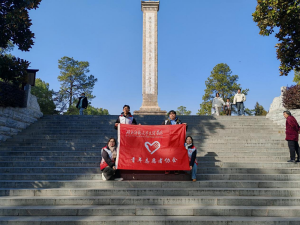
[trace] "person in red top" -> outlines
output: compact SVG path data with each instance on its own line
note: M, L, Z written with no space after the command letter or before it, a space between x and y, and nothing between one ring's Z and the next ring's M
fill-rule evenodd
M296 119L293 117L289 111L285 111L284 110L283 115L286 119L286 140L288 141L288 145L290 152L290 160L286 161L289 162L295 162L293 163L299 162L299 144L298 144L300 128L298 123ZM295 154L296 153L298 158L296 162Z

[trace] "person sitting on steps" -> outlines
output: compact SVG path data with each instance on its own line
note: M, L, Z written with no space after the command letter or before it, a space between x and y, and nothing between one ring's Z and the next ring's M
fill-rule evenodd
M116 169L115 164L116 159L117 155L116 141L114 138L110 138L107 144L108 145L101 149L101 153L102 159L100 165L100 169L102 172L102 179L105 180L111 180L122 181L123 179L124 178L120 178L120 174L118 170Z
M187 136L185 142L185 147L187 150L189 159L191 174L192 181L194 182L196 181L197 169L197 165L198 165L196 157L197 155L197 150L193 143L193 138L191 136Z
M168 119L163 122L162 125L174 125L185 124L186 126L186 130L188 126L187 127L187 123L182 123L178 118L177 116L176 118L176 111L172 110L170 110L168 114L169 118L168 116ZM174 171L174 174L178 175L179 173L179 171ZM170 171L165 171L165 173L166 175L170 173Z
M123 107L123 111L116 121L114 127L117 131L118 127L118 125L121 124L132 124L137 125L137 123L135 119L135 117L134 119L130 112L130 106L128 105L124 105Z

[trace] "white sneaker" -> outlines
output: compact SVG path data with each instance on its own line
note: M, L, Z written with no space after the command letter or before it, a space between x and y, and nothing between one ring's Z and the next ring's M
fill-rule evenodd
M124 179L122 178L116 178L113 180L118 181L122 181Z
M102 174L102 180L106 181L106 179L103 173Z

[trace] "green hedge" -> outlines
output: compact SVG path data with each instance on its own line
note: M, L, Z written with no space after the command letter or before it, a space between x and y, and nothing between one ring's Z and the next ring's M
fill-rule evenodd
M25 91L20 89L19 86L13 85L9 83L4 82L0 82L0 107L26 107L26 96Z

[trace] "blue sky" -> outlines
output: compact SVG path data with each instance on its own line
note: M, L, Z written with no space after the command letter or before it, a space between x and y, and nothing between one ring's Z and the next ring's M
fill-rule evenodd
M161 0L158 15L158 102L161 109L169 111L183 105L195 115L200 107L205 88L205 82L214 67L219 63L227 63L234 74L238 75L241 87L250 89L245 106L252 109L257 101L268 111L273 98L280 95L280 87L293 84L293 73L286 77L279 76L279 62L276 57L275 45L277 42L274 36L263 37L258 34L259 30L252 18L252 14L255 10L256 1L244 0ZM31 62L30 68L39 70L37 77L49 83L51 88L58 92L60 85L56 77L60 74L58 67L58 60L65 55L80 61L88 61L90 65L90 73L98 78L93 93L96 97L92 102L92 106L105 108L112 114L120 114L123 104L130 104L132 112L139 109L142 103L142 13L140 0L43 0L38 10L31 10L30 15L33 24L31 29L35 34L35 44L29 52L22 52L15 48L12 54Z

